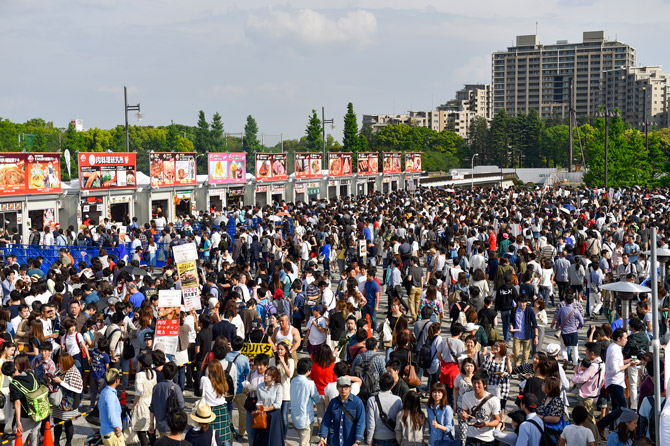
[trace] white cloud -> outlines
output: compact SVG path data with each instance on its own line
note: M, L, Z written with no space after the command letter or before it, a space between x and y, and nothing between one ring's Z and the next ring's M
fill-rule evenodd
M239 85L213 85L212 92L216 94L229 95L241 95L245 93L246 89Z
M321 13L310 9L284 11L271 10L265 15L250 15L247 21L246 28L248 34L267 39L296 39L302 43L309 45L333 44L351 42L358 44L364 44L369 43L377 28L377 22L375 16L370 12L362 10L352 11L337 19L332 19Z
M461 81L464 83L491 83L491 56L476 56L471 58L463 64L460 65L455 71L455 76L453 76L454 80Z

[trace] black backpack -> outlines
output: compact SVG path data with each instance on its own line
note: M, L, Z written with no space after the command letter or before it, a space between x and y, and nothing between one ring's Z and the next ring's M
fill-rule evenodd
M166 414L169 414L174 411L179 411L180 407L176 396L175 388L175 384L173 383L169 391L166 408Z
M429 369L433 360L435 355L431 355L431 343L426 335L422 345L418 352L418 365L423 369ZM422 333L420 333L419 338L420 339L423 333L431 324L430 322L427 322L422 330Z
M242 353L238 353L232 361L228 361L228 365L225 370L224 373L228 388L228 393L226 396L226 400L229 404L233 401L235 393L236 384L231 377L230 372L234 364L234 363L241 354Z
M365 404L369 398L379 392L379 376L372 363L372 355L368 359L364 359L354 367L353 373L362 380L358 396Z
M555 446L555 443L553 439L547 431L546 426L545 429L541 429L539 424L536 421L532 420L527 420L524 422L529 422L532 424L540 431L541 435L540 439L539 444L538 446Z

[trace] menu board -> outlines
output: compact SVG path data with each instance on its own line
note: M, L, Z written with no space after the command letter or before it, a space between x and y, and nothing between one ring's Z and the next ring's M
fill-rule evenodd
M137 184L136 179L136 153L117 152L111 153L102 152L98 153L80 153L78 157L79 165L80 190L117 189L136 188Z
M256 177L257 181L287 181L287 153L256 153Z
M246 153L208 153L208 176L210 184L246 183Z
M0 195L46 194L51 193L60 193L61 189L60 162L60 154L56 153L0 153Z
M401 152L391 152L389 153L383 153L383 173L401 173Z
M151 185L160 187L167 186L196 185L196 177L196 153L152 153L149 155L150 163L150 169Z
M358 175L375 175L379 173L378 164L379 157L378 153L374 152L366 152L358 154Z
M421 154L420 152L409 152L405 154L405 173L419 173L422 171Z
M336 152L329 152L328 156L329 160L329 176L335 177L340 176L352 176L352 153Z
M321 178L322 174L322 153L295 153L295 175L296 179L304 179Z

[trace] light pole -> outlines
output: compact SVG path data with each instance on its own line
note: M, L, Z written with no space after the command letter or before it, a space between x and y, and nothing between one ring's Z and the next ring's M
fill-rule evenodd
M137 111L137 117L141 122L142 116L140 109L140 104L134 105L128 105L127 96L127 89L124 85L124 99L125 107L124 105L125 119L125 131L126 149L129 153L129 140L128 117L128 111Z
M471 190L475 189L474 188L474 159L477 155L478 157L478 153L474 153L471 160Z
M326 142L325 125L327 124L331 124L331 128L334 129L334 119L330 119L326 120L325 117L325 107L322 107L322 128L323 150L323 159L322 163L325 163L326 166L328 166L328 161L326 158Z
M605 109L602 111L596 112L595 115L596 117L605 119L605 162L604 177L605 189L608 190L608 144L609 122L609 118L618 117L619 115L618 111Z

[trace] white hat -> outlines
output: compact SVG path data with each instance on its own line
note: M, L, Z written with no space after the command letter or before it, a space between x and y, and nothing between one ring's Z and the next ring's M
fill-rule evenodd
M465 327L465 332L469 332L480 329L479 328L479 325L472 323L473 322L468 322Z
M552 357L557 356L560 352L560 347L558 344L554 343L549 343L551 344L548 344L545 351L547 355Z
M209 299L208 302L210 308L214 308L219 302L219 301L217 298L213 297Z

